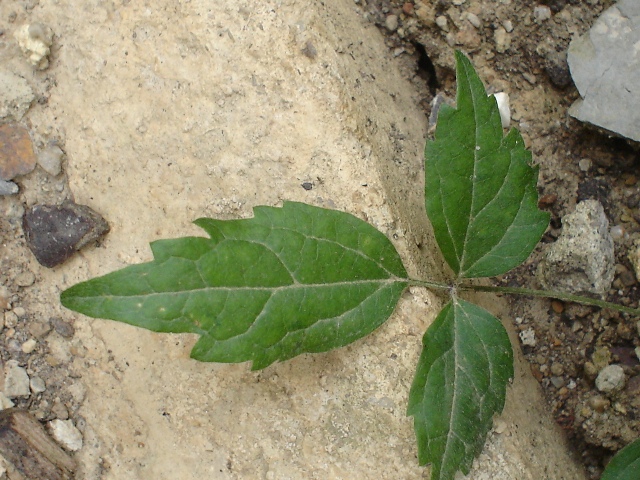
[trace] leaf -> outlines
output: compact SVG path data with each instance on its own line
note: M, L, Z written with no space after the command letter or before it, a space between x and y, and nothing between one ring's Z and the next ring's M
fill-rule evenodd
M640 438L639 438L618 452L610 461L602 475L601 480L637 480L640 476Z
M543 234L549 221L549 214L538 210L536 185L538 169L531 167L531 153L524 148L524 142L518 131L513 128L504 138L498 109L494 96L489 97L469 60L460 52L456 52L457 70L457 109L443 105L439 111L435 140L427 142L425 153L425 200L427 213L433 226L437 242L447 262L459 278L487 277L502 274L522 263L529 255Z
M503 410L507 383L513 375L513 354L507 333L500 321L483 309L454 296L440 313L423 337L423 349L409 396L408 416L413 416L418 446L418 455L420 464L432 463L432 480L452 480L458 470L468 474L474 458L480 453L491 425L493 415Z
M132 266L74 286L62 293L61 300L64 306L89 316L116 320L158 332L192 332L201 336L191 352L192 358L202 361L227 362L253 361L252 369L259 369L306 352L322 352L348 344L372 332L389 317L407 284L406 272L394 247L382 233L352 215L293 202L285 202L282 208L256 206L253 218L237 220L198 219L195 223L206 231L211 238L189 237L151 243L154 261Z

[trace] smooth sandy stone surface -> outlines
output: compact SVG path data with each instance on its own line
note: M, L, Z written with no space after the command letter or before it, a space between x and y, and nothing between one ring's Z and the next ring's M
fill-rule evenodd
M569 111L571 115L580 120L600 127L633 140L640 142L640 57L638 50L640 43L640 2L636 0L621 0L603 13L588 32L572 40L568 50L568 62L574 82L582 98L574 103Z

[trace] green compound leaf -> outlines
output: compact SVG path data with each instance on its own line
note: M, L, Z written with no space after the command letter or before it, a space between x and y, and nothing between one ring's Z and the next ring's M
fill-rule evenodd
M640 478L640 440L639 438L618 452L609 463L602 475L601 480L636 480Z
M506 386L513 374L513 354L507 333L501 322L483 309L466 301L453 297L440 313L423 337L423 349L409 396L408 416L413 416L418 446L418 455L420 464L432 463L432 480L452 480L458 470L468 474L474 458L481 451L492 422L493 415L502 411L505 402Z
M457 109L443 104L439 112L434 141L427 142L425 154L425 200L427 213L434 228L435 237L444 257L458 278L488 277L502 274L519 265L527 258L543 234L549 221L549 214L538 210L536 186L538 171L530 165L531 153L525 149L523 139L517 130L512 129L504 138L496 98L488 96L470 61L460 52L456 52L457 70Z
M152 262L133 266L75 285L61 294L61 302L65 307L92 317L112 319L158 332L189 332L201 335L191 352L192 359L225 363L251 361L253 370L309 352L324 352L350 343L372 332L390 316L407 284L406 272L394 247L384 235L365 222L349 214L286 201L282 208L256 206L253 218L237 220L198 219L195 223L206 231L211 238L190 237L152 242L151 246L154 257Z

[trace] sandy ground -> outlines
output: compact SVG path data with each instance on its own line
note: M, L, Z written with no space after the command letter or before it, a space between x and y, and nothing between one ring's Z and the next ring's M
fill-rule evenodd
M200 364L188 358L193 336L155 334L112 322L91 320L62 310L56 298L60 291L76 282L150 258L149 240L201 233L189 221L202 216L229 218L250 215L253 205L276 205L286 198L347 211L367 220L393 239L411 271L438 278L443 270L423 214L421 156L427 125L410 84L402 79L377 30L363 21L350 0L328 0L324 2L235 0L138 3L63 1L53 5L0 4L3 19L13 10L18 13L9 30L23 23L44 22L56 33L50 68L34 73L16 53L5 64L30 80L49 100L33 108L27 119L36 143L55 138L63 140L70 189L77 202L91 206L110 222L112 230L100 248L86 250L65 265L47 271L26 255L22 258L37 275L38 301L30 305L34 314L50 312L75 320L73 348L61 346L56 354L68 362L69 373L87 391L74 419L84 434L84 446L76 455L81 479L194 479L429 478L429 470L418 466L411 420L404 415L422 334L440 307L440 299L425 290L407 293L389 322L369 337L339 351L299 358L252 373L247 365ZM578 479L584 476L565 451L563 440L545 411L535 382L521 362L505 409L469 479ZM38 202L45 194L33 189L19 197L27 206ZM499 300L481 297L494 313L505 313ZM314 184L310 191L301 187L303 181Z

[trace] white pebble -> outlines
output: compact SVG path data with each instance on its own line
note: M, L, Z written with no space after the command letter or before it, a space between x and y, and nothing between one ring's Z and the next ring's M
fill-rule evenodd
M23 352L23 353L27 354L32 353L35 349L37 344L36 340L32 339L29 339L22 344L21 348Z
M49 422L49 428L54 439L69 451L79 451L82 447L83 441L81 432L74 426L72 420L63 420L57 419Z
M478 30L481 26L481 22L478 16L472 13L468 12L467 15L467 20Z
M501 122L503 128L508 128L510 125L511 118L509 97L507 93L503 92L498 93L494 94L498 107L500 114Z
M531 328L528 329L523 331L519 333L519 336L521 340L523 345L528 346L536 346L537 342L536 341L535 335L535 331Z
M494 40L496 47L496 52L503 53L510 48L511 42L511 38L503 27L497 27L494 32Z
M591 160L587 159L581 159L579 162L579 167L581 171L586 172L591 168Z
M502 25L504 28L506 32L510 33L515 29L511 20L506 20L504 21L503 21Z
M53 42L53 32L48 26L37 23L29 25L24 25L16 30L14 35L22 51L27 57L30 63L36 68L40 70L46 69L49 64L50 47Z
M386 17L385 24L386 28L391 32L397 30L398 26L398 17L395 15L390 15Z
M551 18L551 11L549 7L544 5L539 5L534 8L534 10L533 15L536 21L537 22L541 22L547 20Z
M447 18L444 16L437 16L435 20L436 25L442 30L446 32L449 31Z
M625 230L623 226L621 225L616 225L610 228L610 234L614 241L617 240L621 240L625 235Z
M623 388L626 382L626 377L623 368L618 365L609 365L601 370L598 375L595 382L597 389L602 392L607 393L619 391Z

